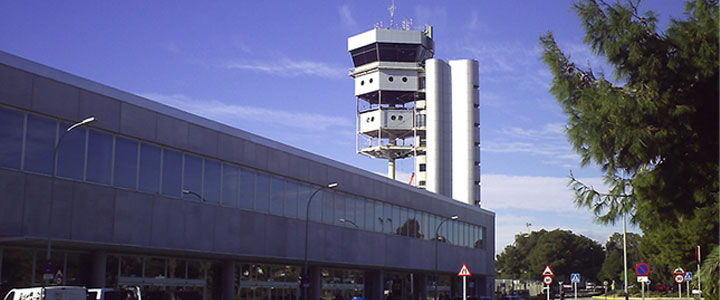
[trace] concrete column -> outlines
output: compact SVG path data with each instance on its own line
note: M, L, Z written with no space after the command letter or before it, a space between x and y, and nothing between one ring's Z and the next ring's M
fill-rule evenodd
M311 281L308 293L309 295L309 299L316 300L320 299L322 290L322 278L321 273L319 267L311 266L309 269L309 276Z
M379 270L373 270L371 271L366 271L364 275L364 292L366 300L383 300L384 282L384 276L383 271Z
M89 287L98 288L106 287L106 278L107 258L107 254L104 252L94 252L92 255L91 272L88 284Z
M423 273L414 273L413 278L413 295L412 300L427 300L427 275Z
M235 263L232 261L225 261L222 266L221 292L221 300L234 300L234 287Z

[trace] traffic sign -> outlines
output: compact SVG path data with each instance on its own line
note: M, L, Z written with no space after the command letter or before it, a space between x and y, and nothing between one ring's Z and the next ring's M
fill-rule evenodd
M684 280L687 281L692 281L693 273L689 271L684 274Z
M637 282L648 282L650 281L648 276L637 276Z
M603 286L607 286L608 285L608 281L606 280L603 281Z
M471 274L466 264L463 264L457 276L462 277L467 277L471 276Z
M571 282L574 283L579 283L580 281L580 274L578 273L572 273L570 276Z
M677 269L676 267L672 273L675 275L684 275L685 272L683 268L681 267L677 267Z
M544 276L543 279L543 283L549 286L550 285L553 283L553 278L550 276Z
M676 274L674 277L674 281L679 284L683 283L684 282L684 278L683 274Z
M554 272L552 270L549 266L550 265L546 265L546 266L542 273L542 276L554 276Z
M639 276L648 276L650 272L650 268L648 264L644 262L639 262L641 263L636 264L635 271L638 277Z
M42 263L42 267L43 273L55 273L56 267L55 261L48 259Z
M61 270L59 269L58 269L56 274L55 275L55 283L59 285L60 284L62 284L63 280L63 274Z

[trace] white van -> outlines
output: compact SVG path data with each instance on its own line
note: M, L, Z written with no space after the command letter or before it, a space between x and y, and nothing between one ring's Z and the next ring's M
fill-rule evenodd
M142 300L142 296L141 291L139 287L128 287L124 288L92 288L88 289L88 300L124 300L129 299Z
M85 287L73 286L49 286L47 287L41 287L19 288L12 289L5 295L4 300L87 300L87 290Z

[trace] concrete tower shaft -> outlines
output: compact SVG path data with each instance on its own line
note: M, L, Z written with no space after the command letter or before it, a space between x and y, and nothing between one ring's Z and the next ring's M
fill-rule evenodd
M451 71L452 89L452 198L474 205L480 202L480 175L479 120L479 92L478 64L477 60L464 59L449 61Z

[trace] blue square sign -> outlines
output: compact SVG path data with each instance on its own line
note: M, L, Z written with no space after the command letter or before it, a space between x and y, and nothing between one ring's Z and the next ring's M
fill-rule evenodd
M572 273L570 277L572 283L579 283L580 281L580 274L578 273Z

